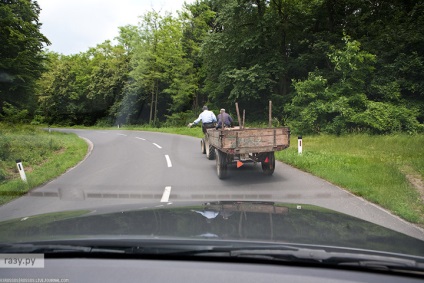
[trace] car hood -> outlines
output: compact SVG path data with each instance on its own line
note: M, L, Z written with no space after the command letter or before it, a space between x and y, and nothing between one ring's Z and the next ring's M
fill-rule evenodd
M424 246L423 241L348 215L312 205L291 204L268 202L229 202L169 204L160 207L156 204L151 206L124 206L60 212L33 216L0 222L0 243L9 243L43 241L67 239L91 239L118 238L189 239L245 241L252 241L272 243L287 243L319 245L374 250L424 256Z

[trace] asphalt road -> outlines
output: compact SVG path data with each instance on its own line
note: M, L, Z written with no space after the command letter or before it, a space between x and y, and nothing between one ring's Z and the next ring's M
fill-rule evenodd
M375 223L417 238L424 239L424 230L404 221L381 208L321 179L277 161L275 172L272 176L263 176L260 164L246 164L240 168L229 166L227 179L221 180L216 176L215 161L207 160L200 150L200 139L184 136L138 131L110 130L61 130L75 133L84 138L91 144L91 151L85 160L62 176L34 190L22 197L0 207L0 220L24 217L31 215L65 210L84 209L92 209L99 206L109 206L125 204L142 205L146 203L162 206L185 201L244 200L257 200L304 204L312 204L338 211Z

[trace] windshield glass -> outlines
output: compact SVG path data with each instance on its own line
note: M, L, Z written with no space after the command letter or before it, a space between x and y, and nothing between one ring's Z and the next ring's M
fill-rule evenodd
M210 245L230 241L238 247L245 245L291 245L311 249L347 249L369 255L373 252L424 258L424 3L420 1L280 0L96 1L4 0L0 5L0 242L13 252L33 250L21 244L50 243L83 246L117 242L126 247L142 241ZM56 250L49 245L43 254ZM320 260L327 257L325 253L317 255ZM290 256L299 256L290 248Z

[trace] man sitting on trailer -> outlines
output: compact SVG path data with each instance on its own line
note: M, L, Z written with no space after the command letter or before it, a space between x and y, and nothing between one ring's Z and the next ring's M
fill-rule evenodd
M202 129L204 134L206 134L206 129L208 128L212 128L216 125L215 124L217 121L215 114L211 111L209 111L207 106L203 106L202 110L204 111L199 115L199 116L193 123L189 123L188 126L191 127L202 121Z
M233 120L229 114L225 112L225 109L221 109L220 112L220 114L218 114L218 122L216 126L216 130L217 129L225 127L231 127L231 125L233 122Z

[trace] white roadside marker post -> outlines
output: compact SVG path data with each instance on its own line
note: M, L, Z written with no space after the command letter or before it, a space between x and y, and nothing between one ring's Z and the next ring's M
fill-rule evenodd
M302 142L302 136L298 136L298 153L299 155L302 154L302 145L303 147Z
M18 170L20 174L20 176L22 180L22 181L27 182L27 180L25 172L23 167L22 162L19 158L18 160L16 160Z

